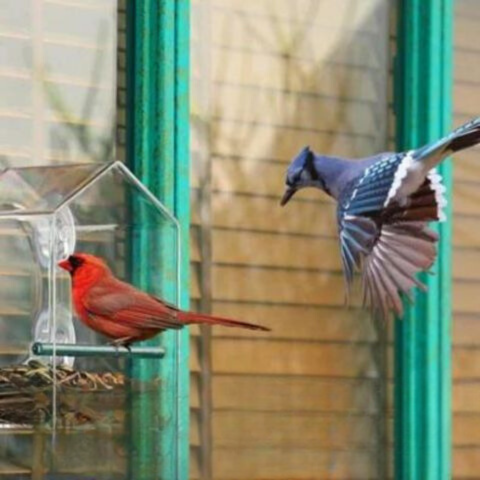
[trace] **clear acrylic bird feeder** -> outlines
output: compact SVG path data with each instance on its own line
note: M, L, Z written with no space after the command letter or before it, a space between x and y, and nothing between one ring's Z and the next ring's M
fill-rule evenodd
M178 298L180 254L178 222L168 211L121 162L108 163L6 169L0 175L0 454L12 474L30 473L34 477L36 471L64 475L56 478L94 479L132 478L136 469L141 469L150 478L159 478L161 456L132 444L132 439L139 439L145 432L139 431L147 425L153 441L149 448L157 449L166 422L176 422L175 401L165 401L165 395L175 399L176 391L162 392L162 367L170 371L179 371L166 365L159 346L134 349L133 353L116 351L107 339L88 329L76 318L72 306L69 274L58 267L58 262L74 252L90 253L104 258L117 276L175 304ZM176 456L173 443L169 455ZM171 412L165 412L165 405L171 405Z

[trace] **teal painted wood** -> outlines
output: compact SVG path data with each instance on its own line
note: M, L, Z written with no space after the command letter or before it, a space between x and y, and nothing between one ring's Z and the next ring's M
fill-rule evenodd
M415 304L407 309L405 318L396 322L395 356L395 478L403 480L446 480L451 478L451 237L451 203L452 165L448 160L439 168L449 192L448 221L434 227L440 234L438 261L433 268L434 276L424 275L422 279L429 287L428 295L417 291ZM402 149L417 147L446 133L451 127L452 53L452 0L406 0L398 3L398 39L395 78L395 105L397 120L397 148Z
M146 0L142 2L127 2L127 107L128 163L132 170L178 219L181 226L181 234L178 238L170 234L164 235L159 231L145 232L135 236L132 254L135 258L133 276L137 283L152 291L159 287L158 293L169 300L178 303L184 308L188 306L189 282L188 276L189 180L189 120L188 116L189 38L189 1L161 0ZM146 343L159 345L165 348L165 358L157 363L139 360L132 362L130 372L133 377L142 381L160 380L158 395L150 395L136 400L137 404L132 405L132 448L129 477L142 480L160 478L166 480L188 478L189 373L188 366L188 330L180 332L166 332L158 338ZM181 276L178 278L177 250L181 258ZM159 417L162 430L156 431L153 427ZM159 464L160 468L152 473L152 464Z
M181 254L181 272L179 296L180 306L184 309L189 308L190 290L189 274L190 268L190 157L190 54L190 0L176 0L175 5L175 22L176 26L175 49L175 111L176 115L175 126L175 186L174 213L181 226L180 244ZM180 368L179 372L178 407L178 446L177 469L179 479L189 479L189 395L190 376L189 365L189 333L186 329L178 333L177 355Z

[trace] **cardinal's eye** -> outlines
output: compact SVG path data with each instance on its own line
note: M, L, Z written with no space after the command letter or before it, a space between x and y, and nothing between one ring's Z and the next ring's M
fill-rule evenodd
M78 257L74 256L70 256L69 261L69 262L74 269L76 269L81 266L84 262L84 260Z

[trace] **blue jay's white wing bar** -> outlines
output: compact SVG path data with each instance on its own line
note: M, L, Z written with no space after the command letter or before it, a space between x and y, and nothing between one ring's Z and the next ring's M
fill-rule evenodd
M430 182L431 187L433 190L435 195L435 199L438 207L437 213L438 219L441 222L446 221L446 215L444 210L448 203L445 195L446 191L446 187L442 183L442 178L435 168L429 171L427 177Z

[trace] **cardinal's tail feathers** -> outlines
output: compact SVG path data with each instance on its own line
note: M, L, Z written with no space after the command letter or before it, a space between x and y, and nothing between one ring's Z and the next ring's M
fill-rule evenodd
M249 329L253 330L270 331L270 328L246 322L225 318L190 312L178 312L179 320L188 324L203 324L218 325L230 327L236 327Z

